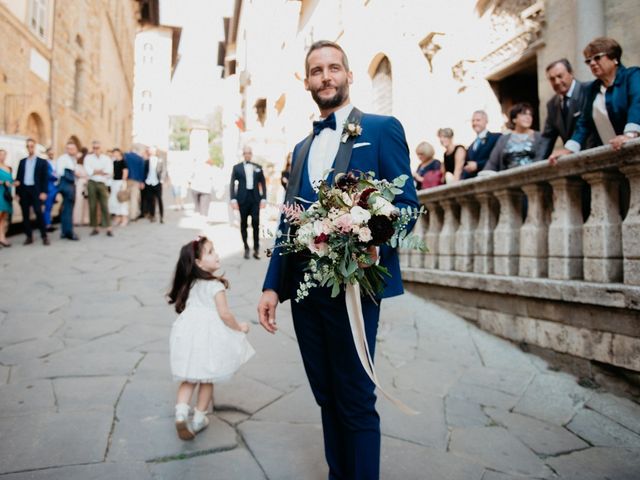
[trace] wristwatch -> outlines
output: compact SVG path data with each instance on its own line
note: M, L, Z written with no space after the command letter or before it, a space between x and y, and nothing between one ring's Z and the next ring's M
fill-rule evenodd
M638 138L639 134L637 131L628 131L630 132L625 132L624 135L630 138Z

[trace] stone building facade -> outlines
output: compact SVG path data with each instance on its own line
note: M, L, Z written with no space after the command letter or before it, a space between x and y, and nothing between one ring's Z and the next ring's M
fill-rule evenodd
M0 0L0 42L3 51L0 60L0 132L7 135L26 135L34 137L40 144L53 146L57 155L61 152L67 140L72 137L81 145L86 145L93 139L101 140L105 146L129 147L131 143L134 60L134 39L143 15L150 10L148 1L120 0Z
M592 79L582 62L582 49L590 39L600 35L608 35L618 39L624 49L623 60L627 65L640 65L640 31L635 26L640 18L640 3L633 0L457 0L446 2L359 0L308 0L294 1L236 0L233 17L225 20L225 39L220 48L219 60L228 83L225 96L226 154L234 156L239 144L246 141L263 144L264 159L279 169L287 153L309 130L311 121L317 116L317 109L303 86L305 52L314 40L325 39L339 42L348 54L355 81L351 89L352 100L361 110L394 115L403 122L411 152L422 139L431 142L439 155L436 131L442 127L454 128L456 142L467 145L475 138L469 122L472 112L481 108L488 112L492 131L504 130L508 107L519 101L530 101L536 109L535 126L544 123L546 101L554 94L545 77L545 68L550 61L566 56L574 65L580 80ZM236 122L245 127L242 133L236 126Z

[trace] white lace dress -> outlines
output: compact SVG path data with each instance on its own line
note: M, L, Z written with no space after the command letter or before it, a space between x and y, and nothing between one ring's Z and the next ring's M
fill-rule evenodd
M185 309L174 322L170 336L170 359L172 374L175 381L217 383L229 380L238 369L255 354L244 333L231 329L224 324L215 307L214 296L225 288L223 284L216 280L196 280L190 291Z

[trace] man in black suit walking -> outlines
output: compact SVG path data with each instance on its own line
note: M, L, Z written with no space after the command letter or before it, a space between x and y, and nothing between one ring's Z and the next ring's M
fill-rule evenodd
M252 162L252 148L245 145L243 152L244 161L235 165L232 171L230 186L231 206L240 212L241 223L240 228L245 251L244 258L248 260L250 252L247 237L248 216L251 216L253 235L253 257L259 260L259 222L260 210L266 206L266 181L261 167L256 163Z
M588 82L583 83L576 80L573 75L572 67L568 60L564 58L555 61L548 65L546 69L547 78L556 94L547 102L547 115L542 136L546 144L544 158L548 158L554 148L555 142L559 136L562 140L563 144L572 137L578 119L584 110L587 99L586 90ZM589 139L587 145L592 144Z
M47 198L48 184L48 164L46 160L37 156L35 151L36 141L30 138L26 142L28 156L20 160L15 184L16 186L16 193L19 198L23 219L23 226L26 237L24 244L27 245L33 243L33 238L30 217L30 209L34 210L44 246L50 244L47 234L43 212L43 205Z

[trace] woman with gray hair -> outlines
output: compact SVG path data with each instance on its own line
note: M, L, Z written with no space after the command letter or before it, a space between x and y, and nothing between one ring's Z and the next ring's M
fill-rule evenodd
M416 148L416 154L420 160L420 163L417 169L413 174L413 177L416 183L416 189L419 190L434 187L441 184L443 178L442 165L439 160L434 159L435 152L433 146L429 143L423 140Z

